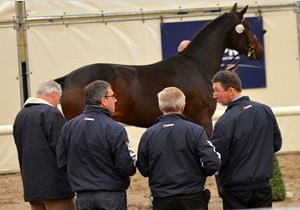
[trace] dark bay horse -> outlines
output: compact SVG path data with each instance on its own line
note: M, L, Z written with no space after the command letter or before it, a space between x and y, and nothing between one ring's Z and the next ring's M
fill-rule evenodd
M70 119L78 115L83 111L85 104L83 89L86 85L95 80L104 80L110 83L117 96L116 112L113 114L113 118L118 121L126 124L141 127L148 127L152 125L157 117L161 114L158 107L157 97L157 93L167 86L175 86L181 89L186 95L186 108L184 114L192 121L204 127L209 135L212 133L212 122L211 118L216 108L216 103L212 97L212 90L210 81L214 74L219 71L224 51L227 48L233 49L237 51L241 54L247 55L249 59L260 59L263 55L263 47L254 36L250 30L249 25L242 19L247 10L247 6L238 13L236 3L230 12L222 15L204 27L192 40L186 49L181 52L162 61L148 65L135 65L135 66L116 64L93 64L82 67L60 78L54 80L61 84L63 90L61 104L63 112L66 118Z

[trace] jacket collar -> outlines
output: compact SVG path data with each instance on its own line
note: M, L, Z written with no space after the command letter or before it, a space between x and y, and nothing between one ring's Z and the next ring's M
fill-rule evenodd
M86 105L84 112L85 113L89 112L93 112L102 113L110 117L112 117L108 109L95 105Z
M30 97L25 101L24 106L25 107L30 105L39 104L45 104L47 105L54 106L45 100L40 98L34 97Z
M160 121L162 121L170 119L181 119L189 121L187 117L185 115L181 114L165 114L167 115L162 115L157 118L155 122L156 123Z
M227 108L226 111L230 109L237 104L238 104L243 101L249 100L251 99L247 96L243 96L241 97L240 97L237 99L229 103Z

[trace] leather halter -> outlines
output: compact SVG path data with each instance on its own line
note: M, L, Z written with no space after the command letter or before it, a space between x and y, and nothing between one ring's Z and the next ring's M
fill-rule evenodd
M245 25L246 24L245 21L241 21L243 22L240 24L244 25L245 29L244 29L243 33L247 41L248 48L247 57L250 58L256 59L256 55L255 53L258 45L257 42L258 42L256 38L252 39L251 39L249 34L250 32ZM255 36L254 34L253 36Z
M251 39L249 34L250 32L245 25L246 24L248 24L244 21L243 21L238 24L242 24L244 27L244 29L242 33L245 36L247 43L248 48L247 57L251 59L252 57L255 61L256 57L256 54L255 54L258 44L257 44L258 42L256 38L252 39ZM225 70L225 69L229 63L230 64L238 55L239 57L240 53L237 53L234 57L220 68L220 70ZM229 68L227 68L227 70L231 70L236 68L240 63L243 63L240 61L236 63L236 64ZM264 29L262 36L266 31ZM253 35L254 37L256 36L254 35Z

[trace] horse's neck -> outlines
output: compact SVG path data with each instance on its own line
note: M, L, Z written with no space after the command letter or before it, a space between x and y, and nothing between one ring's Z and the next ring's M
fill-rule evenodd
M201 69L205 69L205 74L211 79L215 73L219 71L222 60L223 55L227 45L228 40L227 39L227 35L232 27L233 23L228 20L223 20L225 21L218 20L218 22L209 24L198 34L196 36L192 41L190 45L186 50L186 54L192 57L201 65Z

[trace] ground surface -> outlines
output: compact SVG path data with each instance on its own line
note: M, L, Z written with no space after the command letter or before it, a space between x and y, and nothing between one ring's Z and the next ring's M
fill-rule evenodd
M283 201L273 203L273 207L299 207L294 209L300 209L300 153L295 153L291 154L278 155L280 167L284 178L285 186L289 196L292 193L293 197L288 198ZM28 203L23 202L23 195L21 179L19 173L14 174L0 175L0 210L30 210ZM149 205L149 192L147 183L147 179L143 178L138 172L136 175L132 177L132 183L128 191L128 210L138 210L136 209L148 210L152 209ZM218 210L222 208L221 201L217 195L215 183L213 177L209 177L207 185L212 193L212 197L209 205L209 209L214 210Z

